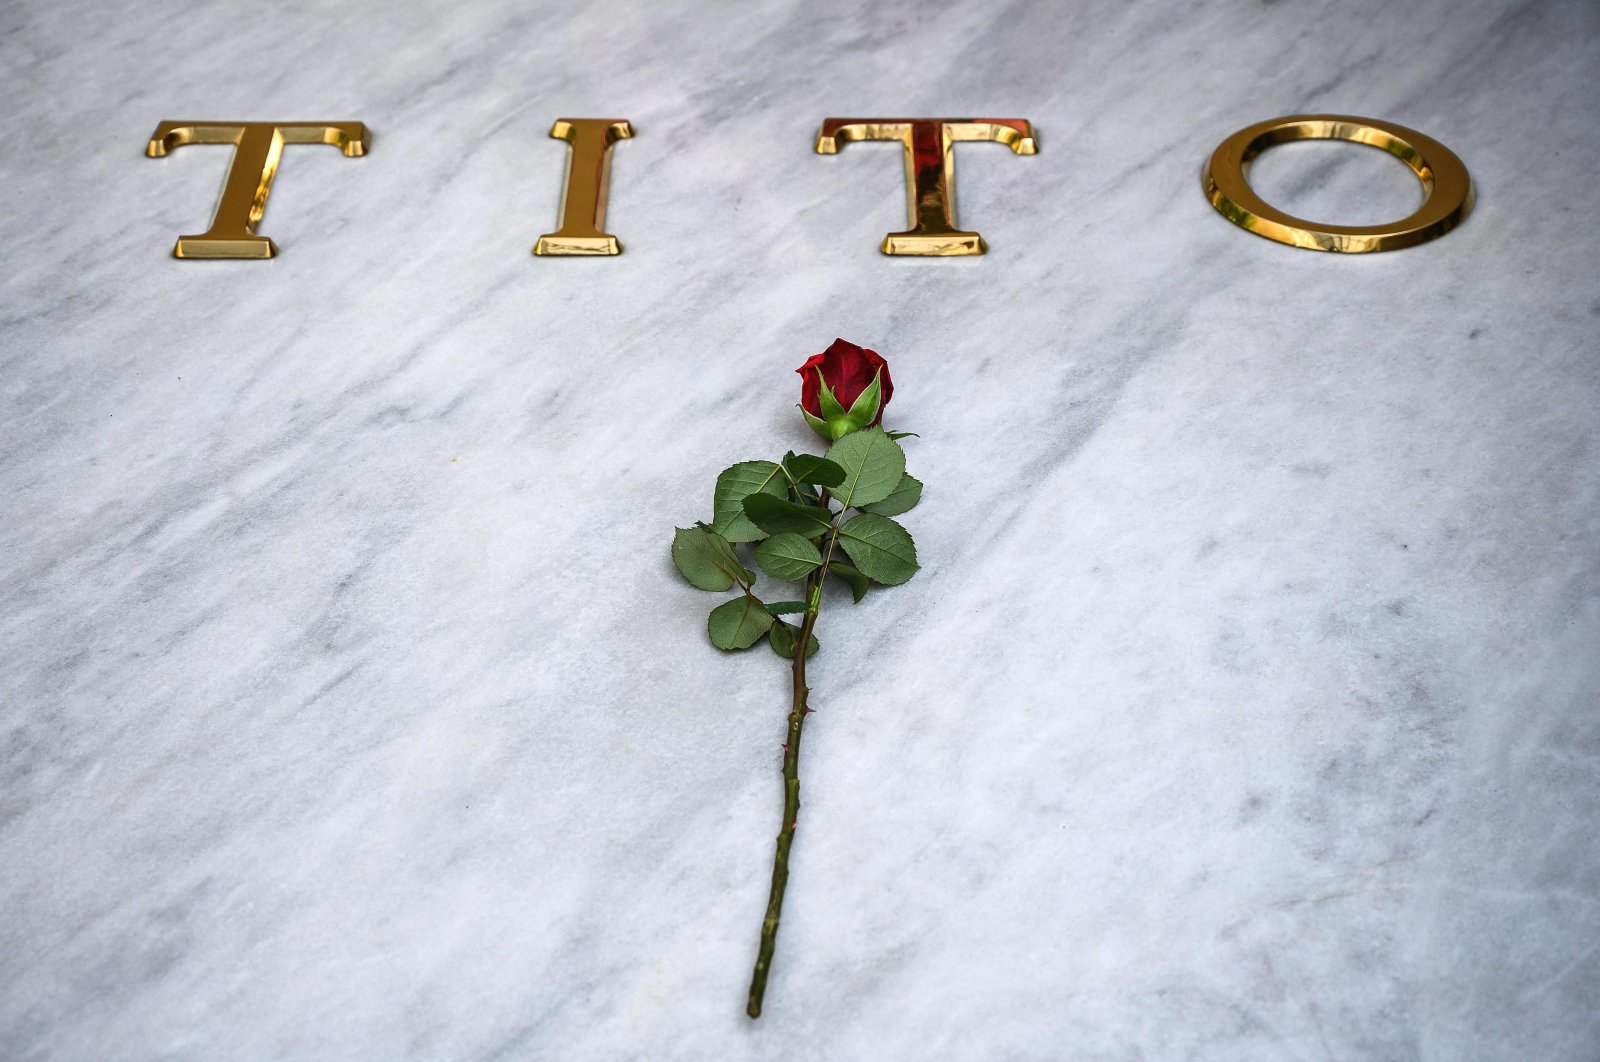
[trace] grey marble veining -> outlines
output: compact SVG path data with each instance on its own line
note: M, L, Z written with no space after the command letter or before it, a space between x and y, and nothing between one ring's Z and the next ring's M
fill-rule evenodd
M8 1059L1600 1059L1600 191L1600 8L1589 2L976 3L416 4L162 0L138 6L20 0L0 7L0 257L0 1055ZM823 615L795 862L767 1016L752 1025L741 1009L767 884L787 674L769 652L723 657L703 641L704 595L681 583L666 557L671 528L708 514L710 480L724 465L805 445L791 369L839 335L886 354L924 503L908 517L925 570L909 585ZM1427 131L1463 156L1481 193L1476 215L1444 240L1396 253L1341 258L1280 247L1228 225L1203 201L1197 172L1219 139L1253 120L1313 109L1377 115ZM1020 115L1037 124L1041 154L959 147L960 219L990 241L983 260L886 260L875 248L904 212L897 148L810 153L821 117L883 113ZM205 227L227 161L225 148L142 158L144 137L163 118L361 119L375 131L368 157L289 147L262 227L284 250L272 263L174 262L172 240ZM609 224L628 252L612 261L534 260L529 246L553 225L565 148L545 135L565 115L627 116L639 135L616 149ZM1281 205L1334 221L1404 214L1418 190L1399 164L1356 146L1293 145L1264 156L1254 178Z

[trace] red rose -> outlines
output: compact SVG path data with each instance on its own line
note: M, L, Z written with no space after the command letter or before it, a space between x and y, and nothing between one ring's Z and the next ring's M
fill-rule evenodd
M820 435L830 440L879 423L893 392L893 386L886 360L875 352L837 338L824 352L813 356L796 371L802 376L801 407L808 423Z

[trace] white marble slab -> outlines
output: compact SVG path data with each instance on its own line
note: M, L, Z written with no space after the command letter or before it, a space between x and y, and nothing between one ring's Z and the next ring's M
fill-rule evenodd
M166 0L135 6L20 0L1 9L0 278L0 1056L19 1059L1600 1059L1600 285L1599 7L1579 2L916 4L236 3ZM766 1017L741 1013L769 873L787 673L771 654L723 657L703 641L704 596L679 582L666 557L671 528L708 514L710 478L726 464L806 444L791 369L839 335L888 355L924 503L908 517L926 570L908 586L823 615L795 863ZM1420 128L1457 150L1479 183L1479 211L1455 234L1408 252L1344 258L1279 247L1226 224L1201 197L1198 169L1220 138L1254 120L1316 109L1372 115ZM981 261L887 260L875 246L903 217L900 159L889 145L810 153L821 117L873 113L1027 116L1040 131L1036 158L981 144L958 149L961 214L992 246ZM173 238L203 228L223 176L225 148L143 159L144 137L161 118L362 119L375 131L369 157L291 146L261 227L284 251L271 263L175 262ZM639 135L616 150L610 226L628 248L619 260L534 260L528 248L553 226L565 147L545 137L556 116L627 116ZM1296 146L1264 157L1256 179L1282 205L1346 222L1404 213L1418 193L1400 164L1354 146Z

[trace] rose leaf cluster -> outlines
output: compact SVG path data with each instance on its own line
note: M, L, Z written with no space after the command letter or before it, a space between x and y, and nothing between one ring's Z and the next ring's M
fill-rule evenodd
M832 575L847 585L858 603L872 584L891 586L907 582L919 568L913 536L893 518L910 510L920 499L922 483L905 472L905 454L899 443L878 426L851 432L834 443L824 456L789 453L780 461L745 461L727 468L716 478L711 520L676 530L670 554L679 571L691 585L711 592L739 591L737 596L711 611L707 629L713 644L724 650L746 649L766 637L775 653L792 657L799 629L782 618L813 610L820 600L822 578ZM765 601L756 592L757 571L780 583L802 582L812 599ZM814 636L808 640L807 656L817 650Z

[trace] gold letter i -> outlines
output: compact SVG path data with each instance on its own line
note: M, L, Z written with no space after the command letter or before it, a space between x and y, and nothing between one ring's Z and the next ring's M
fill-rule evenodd
M616 237L603 231L605 217L611 148L616 141L633 137L633 131L627 119L557 119L550 133L551 137L567 141L570 147L562 200L561 225L558 231L541 236L532 251L536 256L618 255L623 249Z

